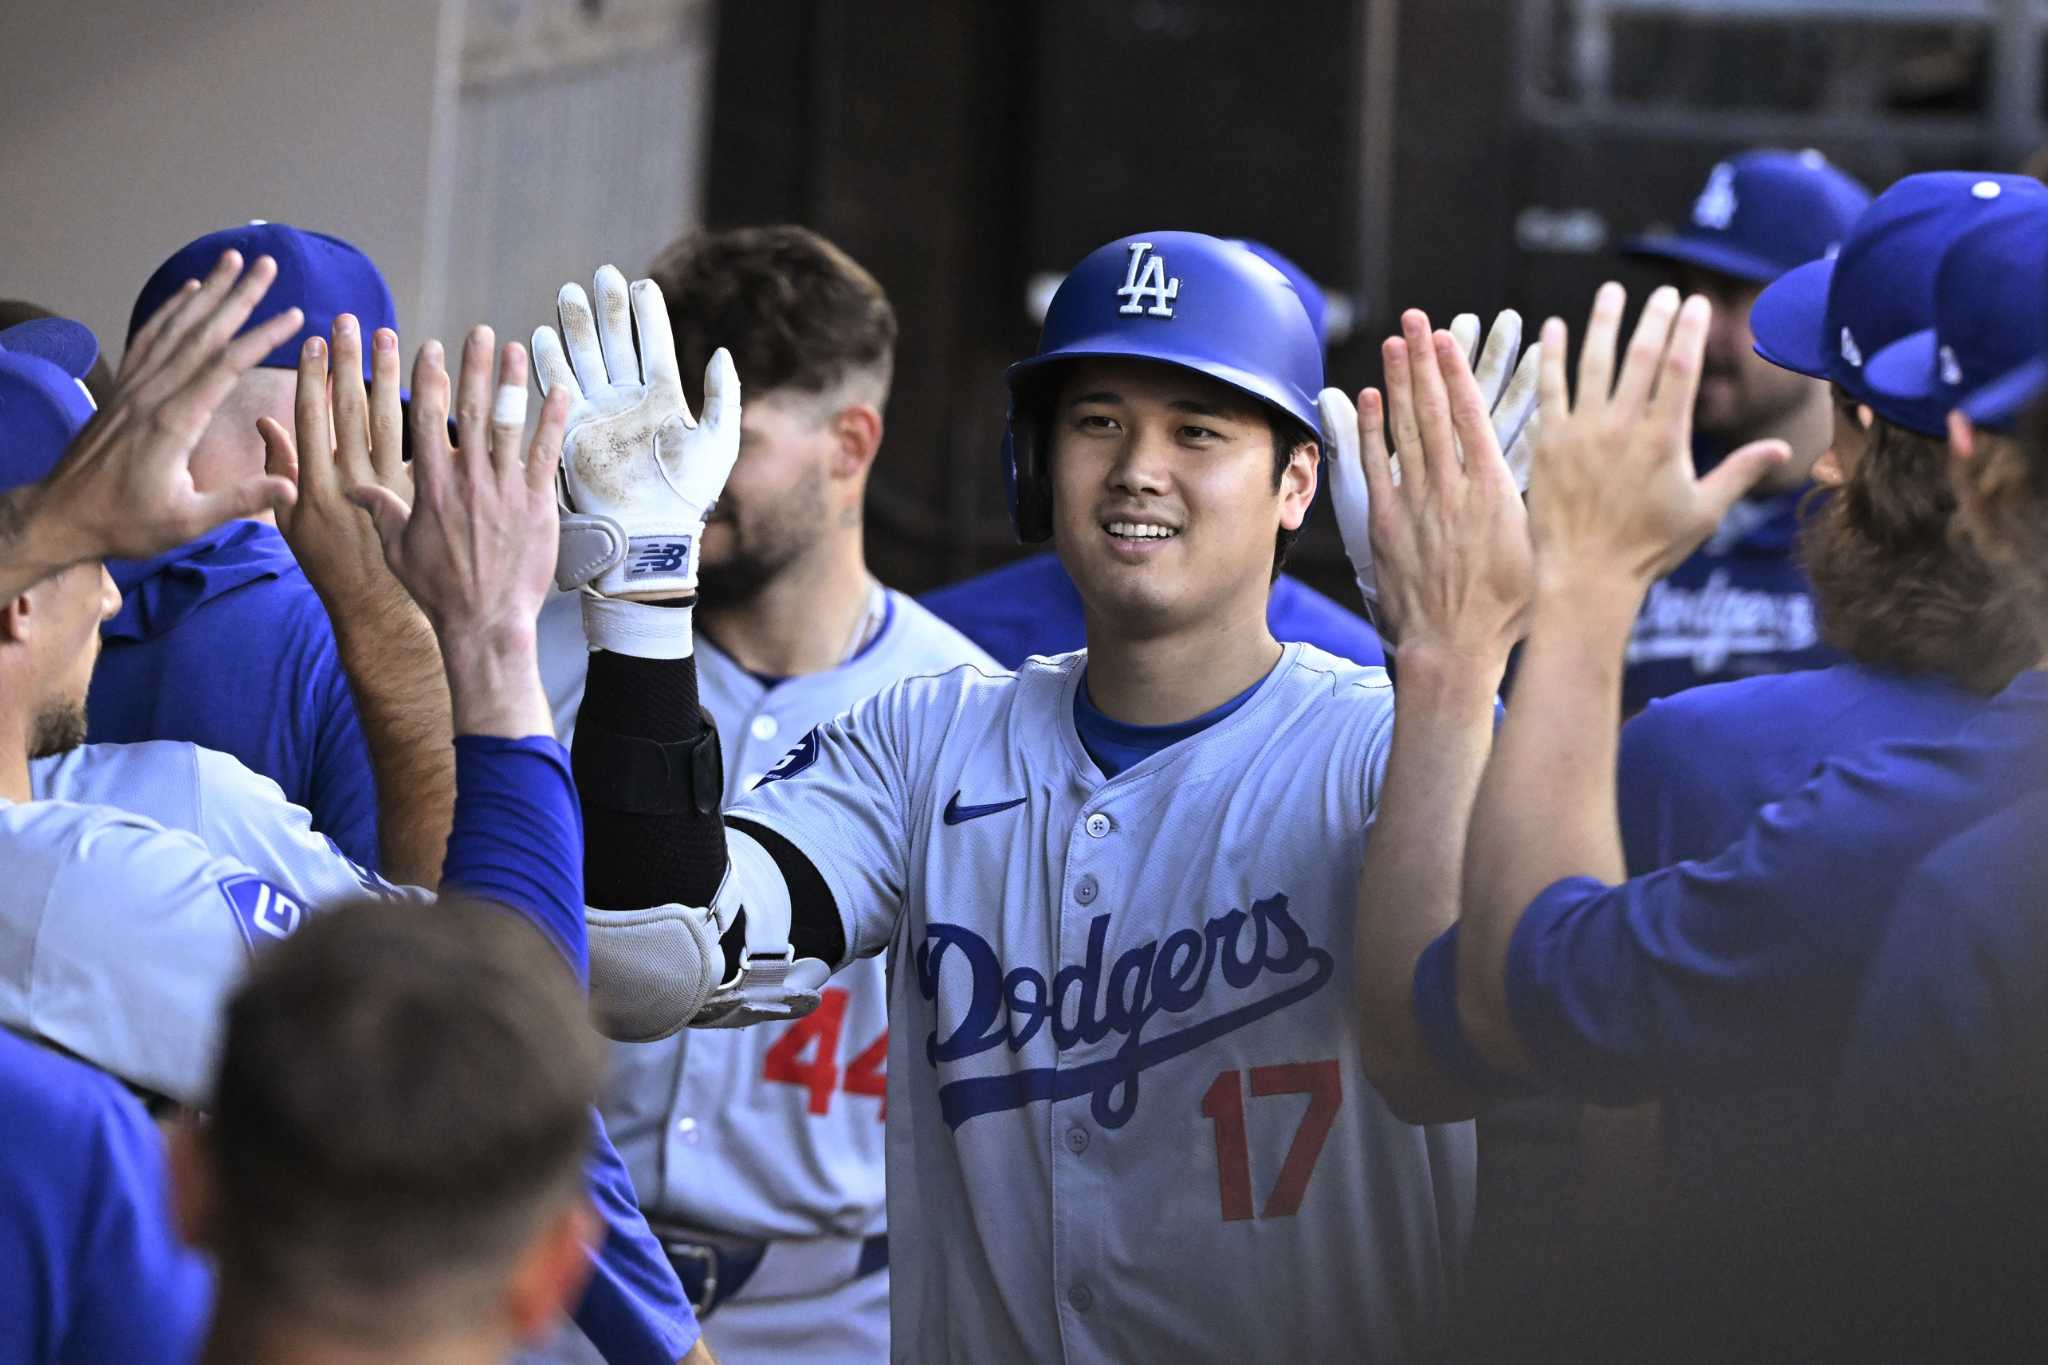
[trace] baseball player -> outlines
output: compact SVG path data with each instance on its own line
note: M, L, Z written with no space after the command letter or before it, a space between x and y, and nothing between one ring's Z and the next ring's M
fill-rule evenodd
M28 762L78 744L98 624L119 600L96 560L50 576L6 603L0 623L0 840L11 875L0 908L16 951L0 961L0 1024L97 1066L147 1094L189 1105L203 1104L220 1003L253 952L293 931L307 906L370 892L425 901L426 892L396 888L364 872L310 832L304 814L232 760L181 745L109 746L110 766L78 765L81 781L56 795L119 794L119 805L32 798ZM584 959L579 915L532 899L514 874L555 822L573 835L566 768L549 728L537 672L524 693L520 633L488 618L492 609L529 621L540 594L529 562L505 563L506 543L493 540L488 590L450 570L445 502L467 499L484 527L521 527L505 475L479 491L480 466L516 466L425 455L418 502L434 514L413 519L396 559L410 586L458 647L451 651L460 807L448 857L452 881L530 914L577 964ZM240 257L229 252L202 288L182 292L130 350L114 429L172 432L182 461L233 377L300 324L295 308L249 330L242 327L275 269L266 258L236 282ZM694 1349L696 1326L665 1259L644 1231L622 1166L595 1122L589 1193L613 1230L578 1316L611 1360L673 1361ZM86 417L72 371L49 362L7 371L16 413L33 416L2 431L7 486L45 475ZM474 337L462 376L466 451L487 450L489 338ZM530 458L535 486L526 516L553 517L539 488L559 435L560 404L545 410ZM429 363L434 390L416 420L445 426L448 381ZM194 834L251 831L225 849L204 846ZM510 349L503 379L523 387L522 352ZM381 520L396 536L403 512L384 503ZM552 789L555 811L532 809ZM132 811L151 805L163 823ZM519 427L500 433L500 453Z
M1624 244L1627 254L1662 263L1682 290L1710 298L1715 313L1694 421L1696 464L1709 471L1726 453L1762 437L1786 439L1795 456L1766 477L1755 495L1738 503L1701 548L1650 589L1630 644L1623 707L1631 715L1652 700L1706 682L1819 666L1835 658L1819 641L1807 588L1792 553L1798 508L1813 462L1830 443L1829 397L1824 386L1766 363L1753 353L1748 318L1761 288L1791 268L1832 255L1870 199L1867 189L1816 153L1757 149L1714 165L1682 229L1635 237Z
M875 279L831 243L798 226L704 233L675 243L654 266L683 363L698 370L718 341L749 375L740 457L707 526L695 623L699 694L716 720L724 764L722 801L736 803L797 738L892 682L965 664L996 671L988 656L906 596L878 584L863 560L860 506L881 439L893 357L895 316ZM889 1358L883 1113L889 1005L882 961L875 957L840 972L812 1015L784 1025L617 1046L603 1110L649 1217L727 1362L881 1361ZM626 829L613 851L591 853L590 902L606 906L636 833ZM609 269L597 279L597 303L626 301L625 279ZM587 648L577 632L570 711L580 703ZM574 299L563 309L571 347L597 344L574 330Z
M717 743L695 708L690 547L729 467L736 379L713 370L701 423L688 423L652 284L630 296L646 360L636 367L623 308L597 309L609 339L560 359L535 340L545 386L580 389L592 416L571 426L564 558L585 580L591 675L576 734L577 764L610 763L613 785L586 784L586 825L657 814L674 862L639 892L644 910L592 910L594 1000L619 1035L763 1021L818 1007L831 970L892 950L887 1078L892 1354L905 1360L1416 1358L1439 1340L1446 1279L1466 1227L1473 1154L1468 1126L1404 1129L1363 1077L1351 926L1390 733L1386 674L1273 638L1264 621L1278 547L1299 525L1316 485L1321 347L1285 276L1239 245L1171 230L1116 240L1083 259L1053 298L1038 354L1010 371L1016 528L1026 541L1053 542L1085 601L1091 648L994 676L970 667L900 682L805 736L723 819L701 779Z
M2021 673L1976 720L1934 741L1878 744L1826 763L1810 781L1758 813L1736 841L1714 855L1627 878L1616 815L1611 719L1620 707L1621 659L1639 593L1787 449L1769 441L1738 450L1702 480L1691 469L1686 425L1709 319L1706 301L1653 293L1615 377L1622 290L1610 284L1597 297L1571 399L1564 392L1562 323L1544 329L1543 422L1532 483L1533 576L1526 542L1464 537L1464 553L1493 562L1485 609L1526 613L1528 633L1514 705L1486 761L1491 708L1470 697L1402 691L1398 730L1440 756L1435 771L1389 768L1374 849L1395 829L1458 828L1470 810L1469 836L1437 862L1416 858L1395 869L1416 874L1386 913L1360 916L1361 968L1371 972L1370 1071L1405 1112L1438 1116L1471 1108L1480 1094L1543 1087L1610 1104L1682 1095L1739 1109L1760 1089L1793 1085L1829 1092L1840 1086L1867 963L1902 885L1937 845L2040 791L2048 742L2048 659ZM1964 523L1986 548L2036 542L2040 502L2026 466L2040 454L2004 446L1956 466ZM1741 1171L1723 1174L1722 1208L1767 1209L1783 1187L1745 1184ZM2039 564L2016 562L2000 572L2027 595L2037 624L2048 624ZM1808 1144L1806 1171L1834 1150L1829 1132L1801 1126L1784 1139Z
M102 630L105 643L92 691L88 737L97 743L180 738L228 753L274 780L357 862L400 880L430 882L443 830L395 815L391 862L380 847L378 795L359 716L343 671L329 617L275 525L268 516L233 520L160 556L109 564L124 604ZM397 326L391 295L375 265L356 247L340 239L278 223L257 222L204 235L173 253L142 285L130 319L130 336L184 280L199 276L226 249L277 260L279 274L256 318L296 306L304 323L239 380L193 453L193 478L201 489L263 469L259 417L289 424L300 345L306 337L328 335L338 315L356 316L366 331Z
M1032 655L1054 655L1080 649L1086 644L1082 596L1055 553L1038 553L926 594L920 601L939 617L965 634L1006 668L1015 669ZM1359 616L1284 571L1275 579L1267 608L1269 628L1277 640L1306 642L1336 656L1366 665L1381 665L1385 659L1377 634ZM1287 257L1260 242L1241 240L1240 244L1274 265L1291 283L1327 351L1326 300L1311 278Z

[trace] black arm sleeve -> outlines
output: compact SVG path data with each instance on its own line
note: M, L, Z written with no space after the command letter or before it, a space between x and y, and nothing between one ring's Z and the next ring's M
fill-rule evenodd
M635 909L673 903L709 905L727 868L723 823L716 808L706 813L688 807L656 814L627 810L593 758L603 735L674 745L717 735L700 703L695 659L652 660L594 650L574 738L575 768L583 818L585 890L589 905L602 909ZM846 955L844 924L824 880L807 857L784 837L752 823L737 823L768 850L782 872L792 897L792 945L799 954L837 965ZM729 969L736 966L743 926L736 925L725 937Z

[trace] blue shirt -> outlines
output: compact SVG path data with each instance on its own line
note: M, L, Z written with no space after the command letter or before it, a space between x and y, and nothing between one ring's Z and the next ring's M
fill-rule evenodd
M1801 672L1774 674L1700 687L1655 701L1623 727L1617 777L1620 823L1630 875L1718 853L1740 837L1763 807L1805 785L1825 762L1882 740L1950 739L1992 706L1992 701L1941 678L1851 662Z
M1665 867L1612 887L1580 876L1547 887L1527 908L1510 944L1507 967L1508 1004L1518 1037L1546 1085L1594 1101L1625 1104L1681 1096L1738 1105L1760 1088L1804 1086L1820 1097L1838 1091L1863 1000L1864 978L1902 886L1933 850L1968 829L2048 790L2048 672L2025 672L1960 733L1941 740L1879 744L1827 763L1812 781L1757 814L1739 839L1717 855ZM1425 950L1414 979L1418 1023L1442 1067L1481 1088L1494 1088L1465 1043L1455 1015L1455 927Z
M171 1227L165 1157L160 1135L138 1101L105 1074L0 1031L0 1256L0 1359L15 1365L121 1365L135 1361L182 1362L197 1359L209 1318L213 1284L204 1264L181 1246Z
M2017 1090L2037 1114L2048 1092L2040 1064L2048 1037L2048 793L2038 792L1941 845L1905 884L1868 972L1843 1089L1851 1124L1895 1130L1904 1116L1928 1133L1950 1124L1996 1122Z
M1055 555L1047 551L1020 559L973 578L940 588L918 598L921 604L973 641L1006 669L1016 669L1028 656L1067 653L1086 645L1081 596ZM1277 641L1301 641L1363 666L1383 665L1385 657L1376 633L1363 618L1285 573L1272 585L1267 623Z
M102 628L103 651L95 668L88 704L90 742L184 740L230 754L278 783L289 800L310 810L315 829L331 837L347 856L367 868L377 868L376 790L357 713L324 607L274 527L238 520L153 560L108 562L123 597L122 609Z
M1739 502L1713 537L1665 578L1651 585L1627 648L1624 681L1624 715L1642 709L1650 700L1708 683L1823 666L1841 657L1820 642L1809 584L1795 557L1798 505L1805 489Z
M587 984L588 952L584 912L581 810L565 749L549 735L518 740L463 735L456 740L457 802L443 878L444 891L486 898L521 913L543 931ZM671 1263L645 1223L628 1174L593 1107L593 1150L585 1165L587 1190L606 1226L606 1238L575 1314L577 1325L612 1365L670 1365L689 1351L701 1333Z

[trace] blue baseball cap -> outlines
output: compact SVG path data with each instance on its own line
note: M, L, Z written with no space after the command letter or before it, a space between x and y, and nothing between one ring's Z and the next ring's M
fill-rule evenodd
M2048 197L2048 187L2026 176L1945 170L1906 176L1881 194L1856 224L1835 259L1816 261L1789 272L1764 290L1752 309L1750 321L1757 354L1780 367L1836 383L1894 423L1927 432L1930 417L1922 405L1891 398L1870 388L1863 373L1866 360L1904 336L1934 324L1936 270L1950 241L2013 199ZM1933 415L1933 434L1944 428L1944 413Z
M1622 243L1623 254L1688 264L1759 283L1769 282L1796 266L1834 253L1871 200L1869 189L1816 152L1763 149L1745 152L1715 164L1693 205L1687 225L1679 231L1636 236Z
M46 479L92 416L96 406L83 381L99 352L94 334L82 325L59 317L23 322L0 331L0 493Z
M296 306L305 314L302 329L259 362L260 367L296 369L302 344L308 337L329 337L335 317L344 313L355 315L366 338L378 327L397 329L395 306L383 277L366 254L341 238L257 219L245 225L210 233L180 248L152 274L136 300L129 323L128 340L187 280L205 278L226 250L237 250L248 263L265 254L277 261L277 277L244 326L244 332ZM365 377L371 365L370 347L364 344Z
M1870 358L1863 371L1870 389L1886 398L1914 405L1923 421L1912 426L1930 436L1944 433L1947 414L1971 394L2048 348L2048 216L2048 195L2003 195L1986 217L1956 237L1943 253L1935 275L1933 326L1904 337Z
M1967 396L1957 405L1972 422L1994 429L2009 430L2016 426L2022 414L2048 390L2048 354L2041 354L2030 358Z

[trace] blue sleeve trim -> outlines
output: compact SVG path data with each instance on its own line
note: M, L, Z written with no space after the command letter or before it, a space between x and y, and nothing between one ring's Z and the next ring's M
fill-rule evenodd
M672 1365L694 1346L702 1332L676 1273L639 1210L630 1178L599 1118L593 1110L593 1146L586 1164L586 1186L606 1228L606 1238L595 1254L594 1271L574 1312L575 1323L610 1365Z
M503 904L526 916L558 947L582 981L587 983L588 959L582 876L583 838L580 807L565 749L550 735L510 739L486 736L460 736L456 738L457 794L442 887Z
M1470 1043L1458 1015L1456 983L1458 928L1455 924L1425 948L1417 962L1412 989L1416 1020L1425 1044L1439 1068L1452 1079L1467 1088L1493 1098L1521 1098L1541 1093L1543 1087L1489 1065Z

